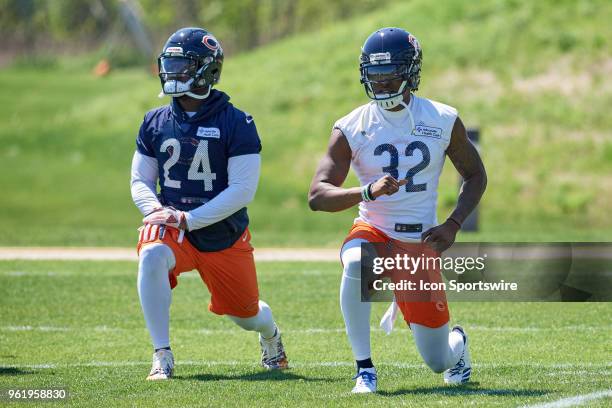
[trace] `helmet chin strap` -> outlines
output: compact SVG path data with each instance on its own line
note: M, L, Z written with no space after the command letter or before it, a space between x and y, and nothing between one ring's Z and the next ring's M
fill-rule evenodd
M185 93L186 95L196 99L202 100L207 98L210 94L212 88L209 84L207 92L203 95L201 95L191 92L187 92Z
M207 91L204 95L200 95L190 91L191 85L194 81L193 78L188 81L184 82L176 80L170 80L164 83L162 90L158 95L159 99L166 95L174 97L180 97L186 95L195 99L203 100L207 98L210 94L212 87L213 86L209 85Z
M410 134L414 128L415 124L413 116L409 107L402 99L396 106L402 105L404 107L407 114L409 123L407 127L409 130L410 128Z
M410 109L409 110L409 106L402 100L399 104L403 105L408 115L408 116L410 123L409 129L411 130L411 134L414 128L415 124L413 116Z
M395 96L390 97L389 94L376 94L377 98L379 96L383 97L380 99L375 99L375 100L379 107L388 110L392 109L403 103L403 93L405 89L407 84L407 80L404 80L400 86Z

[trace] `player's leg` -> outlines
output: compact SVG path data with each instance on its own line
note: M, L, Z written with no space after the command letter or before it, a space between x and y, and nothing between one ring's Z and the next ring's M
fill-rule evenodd
M276 324L273 317L271 309L267 303L259 299L258 306L258 311L256 315L251 317L240 317L231 315L227 315L228 318L245 330L259 332L263 338L268 339L272 338L275 334L277 330Z
M140 250L137 287L141 305L148 330L152 340L154 349L153 365L147 380L162 380L172 377L174 366L173 356L170 349L169 332L169 316L171 300L171 290L168 275L169 271L174 267L175 261L174 256L170 248L164 244L156 243L145 246Z
M356 393L376 392L376 371L371 359L370 328L371 302L361 302L361 244L368 241L361 238L346 241L341 251L341 256L343 271L340 289L340 305L345 324L347 334L357 366L356 385L352 391Z
M351 229L341 250L341 258L343 269L340 291L340 304L349 340L357 364L356 384L352 391L354 393L368 393L376 391L377 383L377 374L371 358L370 337L370 325L371 303L361 301L361 244L365 242L378 243L388 242L389 238L385 234L368 224L358 221Z
M170 378L173 374L174 364L174 358L170 348L169 331L169 321L170 307L172 298L170 277L174 278L174 286L176 282L176 276L171 276L170 271L177 272L177 252L182 271L189 267L183 259L182 253L175 248L176 244L174 234L167 232L163 239L159 237L159 227L149 225L142 229L138 246L139 258L137 286L141 305L147 328L151 337L154 349L152 368L147 380L162 380Z
M467 336L461 327L455 326L449 333L449 322L448 307L446 302L399 302L398 305L402 311L405 319L409 324L413 334L418 351L426 364L436 373L444 372L444 381L448 384L458 384L468 382L471 374L471 363L468 348Z
M253 249L250 243L250 234L247 230L242 238L237 240L231 248L216 252L200 254L199 271L211 294L211 302L208 308L214 313L227 316L243 329L259 332L262 351L262 365L268 369L282 369L287 368L288 364L281 337L280 331L275 321L270 307L266 302L259 300L259 296L255 264L253 256Z
M441 373L447 369L454 366L460 358L464 348L463 339L459 333L453 331L449 333L449 327L447 323L440 327L434 328L428 327L420 324L412 323L410 325L417 348L426 365L433 371L437 373Z
M450 331L447 323L442 326L437 328L432 328L413 323L409 327L411 327L417 348L424 361L434 372L438 373L445 372L444 379L445 383L450 384L460 384L469 381L471 373L471 363L467 346L467 337L461 327L457 326Z
M169 337L169 313L171 302L171 289L168 277L169 271L175 267L175 257L170 248L166 245L159 243L144 246L140 252L138 270L138 279L137 284L140 301L146 323L155 349L166 348L170 346Z
M281 337L280 331L277 326L273 317L271 309L266 302L259 300L258 305L259 310L255 316L249 317L240 317L227 314L227 317L239 326L245 330L258 332L262 354L262 366L268 369L284 369L288 367L288 363Z

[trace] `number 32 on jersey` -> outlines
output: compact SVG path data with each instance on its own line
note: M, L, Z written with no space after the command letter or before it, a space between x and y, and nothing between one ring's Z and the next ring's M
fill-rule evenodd
M408 181L405 187L406 192L418 192L427 190L427 183L414 184L414 176L419 172L425 169L430 164L430 152L426 144L420 141L415 141L407 145L405 152L405 156L412 156L415 150L419 150L422 155L422 160L416 165L409 169L405 177ZM399 174L398 170L399 160L399 154L397 149L393 144L385 143L376 147L374 154L376 156L380 156L385 152L389 153L390 159L390 165L382 168L382 171L389 174L394 178L399 180Z

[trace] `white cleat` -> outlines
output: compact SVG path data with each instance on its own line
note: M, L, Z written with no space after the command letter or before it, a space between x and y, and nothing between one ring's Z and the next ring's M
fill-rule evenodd
M472 369L471 364L471 360L468 348L468 337L464 330L461 326L454 326L452 330L457 332L463 336L464 345L464 349L461 357L455 366L449 369L444 372L444 383L451 385L458 385L467 383L470 378Z
M263 367L269 370L280 370L288 368L288 362L282 341L279 329L277 327L274 335L272 338L268 339L263 338L260 333L259 337L262 353L261 362Z
M174 359L172 350L161 349L153 354L153 362L152 367L150 373L147 378L147 380L167 380L173 376L174 368Z
M356 386L352 389L351 393L375 393L377 389L377 376L375 368L364 368L359 370L358 374L352 379L356 379Z

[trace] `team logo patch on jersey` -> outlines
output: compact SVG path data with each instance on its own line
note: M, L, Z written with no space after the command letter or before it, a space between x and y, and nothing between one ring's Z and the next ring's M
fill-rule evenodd
M219 139L220 137L220 131L218 128L214 127L209 128L205 127L198 127L197 134L198 137L210 138L214 138Z
M413 130L412 134L415 136L431 137L433 138L440 139L442 136L442 129L440 128L421 125L417 125Z

